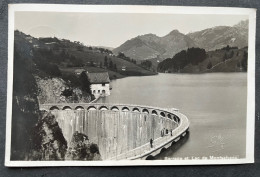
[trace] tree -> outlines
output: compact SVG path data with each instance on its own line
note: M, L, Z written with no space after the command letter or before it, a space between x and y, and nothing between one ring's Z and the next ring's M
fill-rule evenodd
M142 66L148 69L150 69L152 66L152 62L148 60L144 60L146 61L142 61L141 64Z
M66 73L62 74L62 79L71 84L70 85L70 86L75 87L80 87L81 84L78 77L73 73L74 74L71 73L67 74L69 73L64 74Z
M228 45L227 44L226 50L229 51L230 50L230 46Z
M244 71L247 71L248 61L248 53L245 51L244 52L242 61L241 59L241 64Z
M87 93L91 94L90 84L91 86L91 84L88 78L88 77L85 72L82 72L80 75L79 79L81 83L81 88L82 90L87 92Z
M125 53L119 52L117 56L118 58L125 59L127 57L123 54Z
M93 61L91 60L90 62L90 66L94 67L95 66Z
M61 72L56 64L53 64L46 61L45 58L39 56L37 59L38 60L35 60L36 65L39 69L47 74L52 77L57 77L61 76Z
M78 51L83 51L83 46L79 45L76 47Z
M49 64L48 69L49 70L47 70L50 75L58 77L61 76L61 72L58 67L57 65L53 64Z
M232 49L230 56L231 59L234 55L234 51Z
M63 48L60 54L60 60L63 61L64 61L64 59L68 57L68 56L64 49Z
M241 67L241 62L239 60L237 63L237 67L241 68L239 67Z
M113 69L113 63L111 59L109 63L109 68L112 69Z
M104 58L104 67L108 67L108 59L106 55Z
M227 53L225 53L223 57L223 61L226 61L227 59Z
M114 70L117 71L117 66L118 65L114 64Z
M84 65L83 61L79 58L77 58L73 55L71 55L70 58L69 58L72 65L72 66L76 67L80 67L84 66Z
M175 55L171 58L166 59L158 64L157 70L160 72L170 71L173 72L178 72L182 70L187 64L197 65L201 62L205 60L207 56L206 53L205 49L197 48L188 48L187 50L183 50Z
M187 53L187 57L186 55L187 62L193 64L191 65L196 65L201 62L205 59L206 59L206 53L205 49L195 48L188 48ZM182 68L184 67L183 65Z
M212 62L210 61L207 66L207 69L211 69L212 67Z

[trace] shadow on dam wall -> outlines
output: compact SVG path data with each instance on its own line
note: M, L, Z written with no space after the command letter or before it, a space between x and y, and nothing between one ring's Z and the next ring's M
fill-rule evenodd
M108 110L104 111L100 110L95 110L91 111L87 110L54 110L50 112L54 114L57 121L62 131L65 138L69 144L71 140L73 133L77 132L82 133L88 136L90 142L97 144L99 148L102 159L104 160L112 158L141 146L149 142L151 138L154 140L162 136L162 129L174 130L178 126L175 122L168 118L159 116L160 115L154 115L137 112L132 112L114 111Z

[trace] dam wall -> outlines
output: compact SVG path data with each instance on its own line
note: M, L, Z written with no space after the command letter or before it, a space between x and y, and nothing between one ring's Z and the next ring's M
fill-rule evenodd
M105 160L113 158L142 146L150 142L150 139L155 140L167 135L179 126L179 119L171 113L166 111L156 111L152 113L152 111L145 112L137 111L142 109L133 110L133 108L129 108L128 111L106 109L102 111L101 107L98 109L81 109L77 110L69 109L54 109L50 111L54 114L59 125L62 130L63 134L69 145L73 134L76 132L82 133L88 136L90 142L96 143L98 145L102 160Z

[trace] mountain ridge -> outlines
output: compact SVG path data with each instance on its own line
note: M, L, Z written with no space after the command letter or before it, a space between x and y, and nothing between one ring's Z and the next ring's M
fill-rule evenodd
M179 32L179 30L175 29L171 31L167 34L161 37L151 33L146 34L138 36L128 40L115 49L113 49L113 53L118 54L116 53L122 52L127 56L134 59L141 60L145 60L155 58L159 58L163 59L172 57L179 52L187 49L193 47L198 47L203 48L208 51L219 49L224 47L228 45L232 47L237 47L242 48L248 45L248 20L244 20L232 26L217 26L199 31L194 32L186 34Z

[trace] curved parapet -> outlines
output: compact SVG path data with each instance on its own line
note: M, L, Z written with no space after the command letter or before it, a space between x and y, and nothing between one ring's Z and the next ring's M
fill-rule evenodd
M88 103L57 103L40 104L39 106L41 110L51 110L55 115L64 133L66 128L71 132L78 131L86 134L93 142L98 144L101 149L101 155L104 160L143 159L148 159L158 154L176 142L188 132L189 126L189 121L187 117L174 108L166 108L166 109L155 107L139 105L125 104ZM69 133L65 133L65 139L69 142L70 137ZM73 118L76 121L73 123ZM125 141L132 141L130 143Z
M141 112L146 112L148 113L153 112L157 114L163 112L178 112L178 109L174 108L167 108L163 109L163 108L149 106L143 105L124 104L117 104L99 103L47 103L43 104L40 104L39 106L40 110L50 110L53 108L60 110L67 108L74 110L76 110L76 108L83 108L87 111L89 107L95 107L96 109L100 109L100 107L104 107L104 106L110 109L110 111L112 107L116 107L121 110L123 109L127 109L133 111L137 109Z

